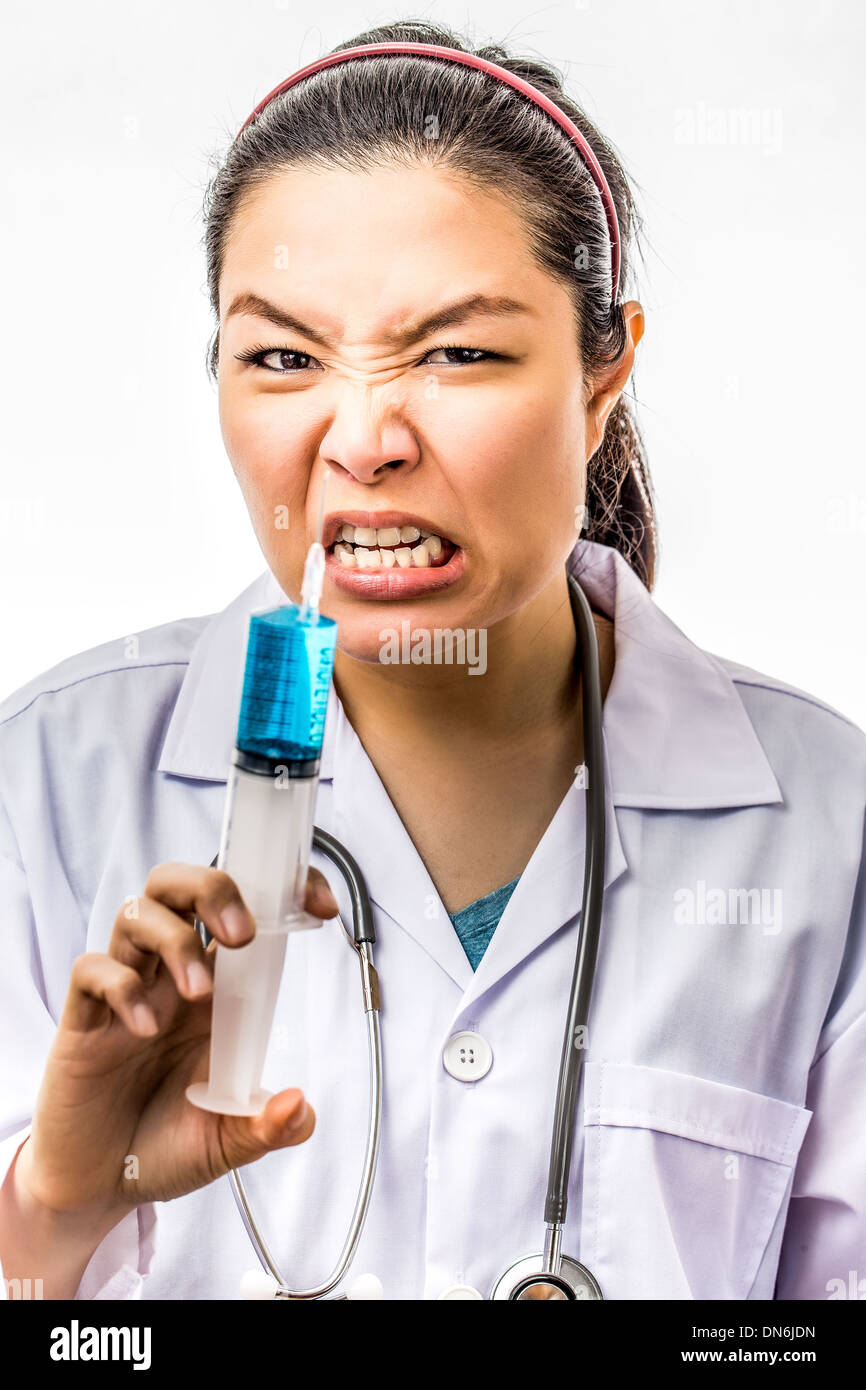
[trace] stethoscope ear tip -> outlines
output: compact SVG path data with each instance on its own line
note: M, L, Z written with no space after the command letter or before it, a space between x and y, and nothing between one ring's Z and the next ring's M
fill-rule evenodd
M376 1275L365 1273L354 1280L347 1290L346 1296L349 1301L378 1301L383 1299L383 1285Z
M245 1272L241 1278L239 1291L241 1300L250 1301L273 1300L277 1295L281 1287L273 1277L261 1269L253 1269Z

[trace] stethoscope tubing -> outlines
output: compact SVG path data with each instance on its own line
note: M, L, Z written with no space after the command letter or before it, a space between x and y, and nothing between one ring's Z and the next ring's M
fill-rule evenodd
M568 577L580 646L586 798L585 866L581 916L555 1102L545 1219L549 1229L545 1252L556 1264L548 1266L552 1274L558 1272L559 1256L558 1233L565 1221L576 1112L576 1097L580 1078L602 915L604 883L605 838L605 803L600 662L594 622L589 603L573 575Z
M368 1133L363 1169L351 1223L342 1252L331 1274L320 1284L308 1290L293 1290L286 1284L257 1227L239 1171L232 1168L229 1175L234 1198L249 1238L263 1268L279 1285L274 1297L295 1300L314 1300L324 1297L340 1282L353 1259L363 1230L372 1193L379 1148L382 1083L382 1053L378 1009L371 1009L367 1011L368 1051L370 1063L370 1087Z

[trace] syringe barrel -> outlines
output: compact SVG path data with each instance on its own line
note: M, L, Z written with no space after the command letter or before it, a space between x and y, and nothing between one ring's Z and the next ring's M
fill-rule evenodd
M255 921L256 933L252 942L240 947L216 946L208 1087L198 1086L189 1098L218 1113L259 1114L270 1094L261 1090L261 1079L273 1023L289 932L307 929L317 924L303 909L319 776L289 777L287 767L268 776L239 767L237 752L230 773L218 866L234 879Z
M319 778L316 764L314 775L297 775L297 765L283 763L255 771L249 770L252 760L235 750L230 767L218 863L235 881L260 933L302 929L310 925L302 916Z
M288 604L251 614L236 744L229 772L218 865L234 879L256 924L255 938L244 947L216 946L209 1083L194 1082L185 1092L193 1103L220 1114L258 1114L269 1097L260 1084L283 968L288 933L317 924L303 912L325 720L336 645L336 623L315 611Z

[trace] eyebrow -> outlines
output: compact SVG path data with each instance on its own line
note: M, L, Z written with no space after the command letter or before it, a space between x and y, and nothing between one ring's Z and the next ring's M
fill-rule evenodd
M483 315L500 317L533 312L530 307L507 296L487 296L479 293L469 295L445 305L424 318L411 320L382 334L382 340L390 347L405 347L444 329L461 323L473 316ZM338 346L333 338L305 323L279 306L252 292L241 292L234 298L226 314L226 319L236 315L249 315L267 319L285 330L298 333L326 349Z

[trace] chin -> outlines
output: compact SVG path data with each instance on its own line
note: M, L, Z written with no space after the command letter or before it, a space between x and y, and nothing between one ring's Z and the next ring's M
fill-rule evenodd
M362 612L352 605L348 606L337 601L331 604L322 603L322 612L338 623L338 650L353 660L385 666L424 664L412 658L413 644L422 644L425 639L432 642L437 632L464 627L459 606L452 603L450 614L441 607L434 611L430 604L384 602L376 605L376 611Z

